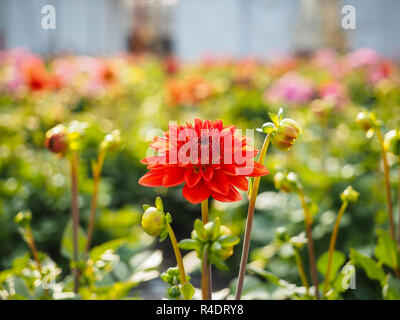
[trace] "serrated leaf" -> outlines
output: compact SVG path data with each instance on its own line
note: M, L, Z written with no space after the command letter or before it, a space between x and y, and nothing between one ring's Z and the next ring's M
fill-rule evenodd
M365 255L360 253L354 249L350 249L350 258L353 263L353 264L357 265L362 268L366 272L367 276L371 279L381 281L379 282L384 283L385 279L385 275L384 271L381 266L378 265L376 261L375 261L371 258Z
M71 219L70 219L65 228L63 234L61 246L61 254L70 260L74 260L73 229L73 224ZM78 260L79 260L83 259L83 257L86 245L86 235L83 229L79 226L78 229Z
M344 264L345 260L345 256L342 252L335 250L333 251L331 267L329 278L329 282L331 282L335 277L341 266ZM318 259L317 264L317 268L320 273L324 276L326 276L327 271L328 267L329 251L327 251Z
M195 292L195 290L193 286L190 282L186 282L186 283L182 285L180 289L183 297L184 297L185 300L191 300Z
M378 238L378 242L375 248L375 254L376 258L384 264L393 269L396 269L398 266L397 245L388 232L382 229L378 229L377 232Z

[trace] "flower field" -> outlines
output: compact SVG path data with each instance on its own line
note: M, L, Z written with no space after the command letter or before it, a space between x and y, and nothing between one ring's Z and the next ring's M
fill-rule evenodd
M400 69L398 64L369 49L342 54L326 49L307 57L283 57L274 60L242 59L209 56L197 62L187 63L174 58L161 59L151 55L120 55L106 58L82 56L41 57L23 49L0 52L0 299L305 299L400 299Z

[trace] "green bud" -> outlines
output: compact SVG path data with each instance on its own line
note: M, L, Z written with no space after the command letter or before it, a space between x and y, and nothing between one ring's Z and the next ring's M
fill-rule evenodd
M355 202L357 202L359 196L359 192L355 191L352 187L353 186L348 186L342 193L340 196L342 201Z
M174 286L171 286L168 290L168 295L172 298L176 298L180 296L181 294L181 293L180 289L178 285Z
M25 227L29 225L32 219L32 214L30 210L25 210L27 211L22 211L17 214L14 219L15 222L20 226Z
M100 148L103 150L112 151L117 149L121 144L121 140L120 131L118 130L113 130L112 132L106 135L101 143Z
M151 207L147 208L142 216L142 226L145 231L150 235L155 237L159 236L165 231L167 227L167 223L165 213L162 211L154 207Z
M67 129L64 125L60 124L59 124L46 132L44 146L52 152L62 154L68 151L68 142Z
M299 182L297 174L296 175L293 171L287 174L281 173L283 172L278 172L274 177L274 184L276 189L282 191L286 193L291 193L289 192L297 191L302 188L301 183Z
M289 240L289 235L285 227L278 227L275 233L275 237L278 241L283 243Z
M366 111L362 111L358 113L355 120L358 125L365 131L367 132L367 131L376 126L377 123L375 115L373 113Z
M397 156L400 156L400 130L391 130L385 134L384 140L384 144L385 150L392 153Z
M294 143L301 133L301 129L297 122L293 119L285 118L280 121L275 131L271 135L271 143L278 149L282 151L286 151L290 149Z

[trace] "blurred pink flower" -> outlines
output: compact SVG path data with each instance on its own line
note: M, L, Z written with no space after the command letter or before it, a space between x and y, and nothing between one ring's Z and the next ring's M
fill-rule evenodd
M286 74L277 81L269 88L265 91L264 96L267 101L271 103L283 103L302 104L306 103L310 101L314 94L314 87L311 81L305 78L294 72L291 72Z

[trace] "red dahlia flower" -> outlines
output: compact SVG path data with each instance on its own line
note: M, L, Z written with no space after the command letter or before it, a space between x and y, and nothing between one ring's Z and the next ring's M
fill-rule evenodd
M139 181L141 185L152 187L160 186L171 187L184 183L183 195L190 203L199 203L211 196L219 201L230 202L241 200L241 196L237 189L245 191L249 188L246 177L253 177L267 175L268 171L264 166L253 159L259 151L249 145L247 136L235 135L235 126L223 126L221 119L213 122L208 120L204 121L196 119L194 126L190 123L183 125L170 124L169 130L164 133L164 137L155 137L149 146L157 151L157 155L145 158L141 162L146 164L149 170Z

